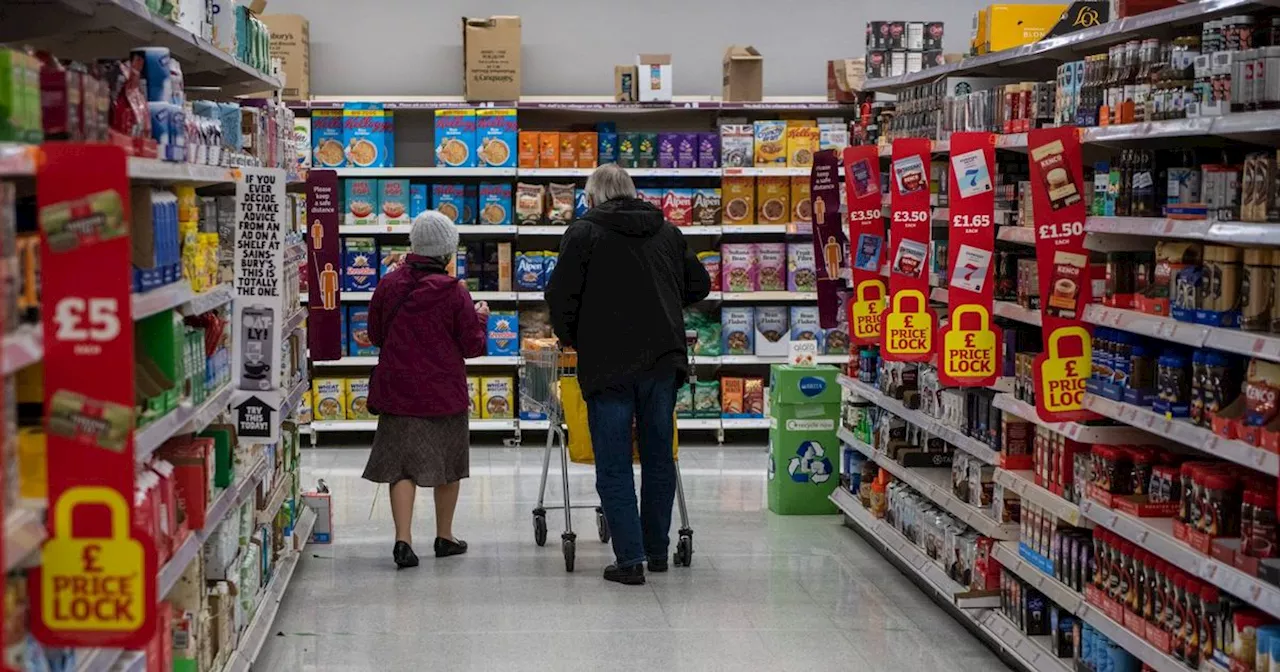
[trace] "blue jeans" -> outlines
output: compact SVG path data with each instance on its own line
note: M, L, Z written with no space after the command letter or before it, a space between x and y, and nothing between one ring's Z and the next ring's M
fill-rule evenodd
M595 456L596 486L604 513L612 534L612 544L618 567L628 567L640 564L647 557L666 558L677 475L673 457L674 407L676 390L675 373L643 378L631 383L608 388L586 399L589 427ZM633 418L637 427L642 478L640 510L637 514L632 456L632 434Z

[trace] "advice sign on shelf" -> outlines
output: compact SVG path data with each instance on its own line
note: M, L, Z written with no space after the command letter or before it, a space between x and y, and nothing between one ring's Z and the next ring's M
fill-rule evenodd
M41 233L41 267L43 271L44 404L47 411L47 479L51 512L40 567L28 573L35 614L30 627L39 641L53 646L143 648L155 631L157 557L153 539L132 524L136 468L134 458L135 358L131 295L130 191L124 151L111 145L45 144L45 160L38 168L36 195Z
M1037 413L1046 422L1080 421L1098 417L1083 406L1086 382L1091 372L1091 332L1082 319L1084 307L1091 302L1090 256L1084 245L1086 208L1084 198L1079 129L1071 127L1030 130L1028 139L1032 202L1036 229L1036 250L1041 300L1043 352L1035 358L1034 369Z
M848 241L845 236L840 209L838 168L840 160L832 149L816 152L810 180L812 211L813 246L818 269L817 294L820 326L825 329L838 327L841 292L847 289L848 272L845 266L848 255Z
M848 303L848 321L852 342L863 345L879 344L881 335L882 317L886 305L887 291L880 275L884 254L884 224L878 150L875 146L845 147L843 154L848 220L848 237L851 254L851 276L853 287L853 295Z
M283 302L284 283L283 260L286 213L286 173L281 169L244 168L236 187L237 210L234 259L235 297L233 305L233 384L235 389L231 404L235 412L237 431L239 439L267 443L279 440L279 414L285 393L281 388L281 360L282 324L286 317Z
M1002 332L992 321L995 229L994 224L994 135L979 131L952 134L949 160L950 226L948 250L948 304L951 312L948 324L940 330L939 376L943 385L989 387L996 382Z
M929 282L929 249L931 233L930 180L930 163L931 141L919 137L893 140L891 174L891 220L889 240L889 308L883 317L881 344L882 356L889 361L925 362L930 360L934 349L934 318L928 308Z
M307 214L308 218L306 234L307 249L308 317L307 327L308 347L313 361L334 361L344 356L341 347L341 284L340 280L341 260L339 230L339 207L340 182L333 170L311 170L307 182Z

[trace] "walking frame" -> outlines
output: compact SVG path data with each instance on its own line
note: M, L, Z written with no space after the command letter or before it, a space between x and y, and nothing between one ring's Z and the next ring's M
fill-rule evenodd
M572 528L572 509L595 509L599 540L607 544L612 536L601 505L572 505L569 490L569 456L561 381L577 378L577 352L561 349L555 341L547 339L528 340L522 345L523 377L520 388L522 410L545 414L549 425L543 459L537 506L532 510L535 542L540 546L545 546L548 531L546 520L547 511L563 509L565 517L565 529L561 536L566 572L573 572L575 567L576 534ZM678 458L676 462L677 499L681 525L673 560L676 566L690 567L693 553L692 540L693 532L689 524ZM559 452L564 504L547 506L544 502L553 450ZM690 352L696 340L696 332L688 331L685 335ZM695 373L691 365L690 378L695 379Z

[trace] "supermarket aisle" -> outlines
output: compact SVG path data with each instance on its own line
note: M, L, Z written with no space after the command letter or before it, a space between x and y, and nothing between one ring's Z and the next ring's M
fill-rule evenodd
M782 517L767 514L764 498L764 456L761 450L693 448L683 451L682 466L695 535L694 567L652 576L645 587L629 588L604 583L599 573L612 557L596 537L594 518L584 512L574 520L579 536L578 573L566 575L557 542L563 520L549 518L552 539L544 549L534 546L529 512L535 502L541 451L536 449L473 449L471 479L464 484L456 528L472 547L468 556L439 561L425 556L419 569L395 572L390 557L392 535L385 488L378 493L371 520L374 486L359 479L367 449L304 450L304 484L324 477L334 491L336 544L309 546L255 670L489 670L828 670L926 669L988 672L1006 667L836 517ZM589 467L574 466L571 493L594 502L594 479ZM416 547L429 553L433 526L422 516L415 527Z

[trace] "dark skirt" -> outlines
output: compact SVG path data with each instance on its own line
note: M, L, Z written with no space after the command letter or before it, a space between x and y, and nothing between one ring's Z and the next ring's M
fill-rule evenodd
M383 414L378 417L378 423L369 459L363 474L364 479L379 483L394 483L407 478L420 487L434 487L448 484L469 477L469 420L467 411L457 415L429 418Z

